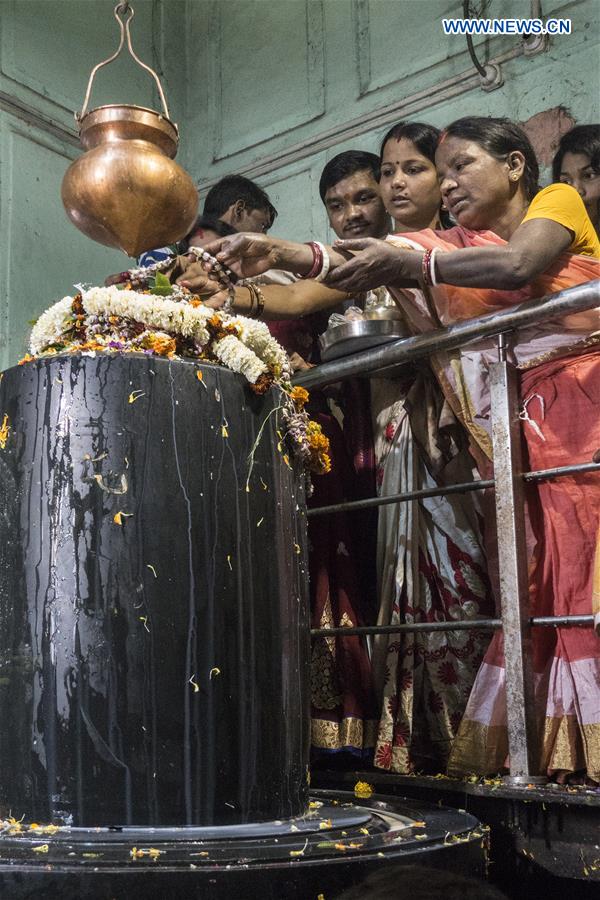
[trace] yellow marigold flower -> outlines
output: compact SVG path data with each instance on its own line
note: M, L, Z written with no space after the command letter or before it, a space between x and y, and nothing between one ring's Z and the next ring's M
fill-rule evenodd
M357 798L362 799L369 799L372 795L374 793L374 789L372 785L366 782L359 781L355 784L354 789L354 793Z
M307 390L300 386L294 386L290 392L290 397L294 403L301 407L303 407L307 403L309 398L309 394Z
M332 467L331 462L330 456L325 453L320 456L320 461L322 469L322 474L326 474L330 472Z

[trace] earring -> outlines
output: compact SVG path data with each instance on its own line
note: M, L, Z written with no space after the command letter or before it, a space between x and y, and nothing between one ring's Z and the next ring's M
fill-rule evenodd
M519 177L517 173L511 173L510 175L510 179L514 181L516 181L518 178Z

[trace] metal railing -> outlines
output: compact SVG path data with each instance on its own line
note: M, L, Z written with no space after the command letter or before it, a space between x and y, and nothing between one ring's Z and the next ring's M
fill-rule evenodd
M497 336L498 362L490 365L490 384L494 478L341 503L308 510L309 517L357 510L445 495L494 488L500 573L501 618L427 623L407 623L385 626L342 627L311 629L312 638L323 637L473 630L503 630L506 679L507 723L511 781L525 783L537 778L538 742L531 649L531 627L593 626L593 615L530 617L523 490L524 482L538 482L577 473L600 471L600 463L590 462L531 472L522 472L518 372L506 359L506 334L536 323L600 306L600 279L549 296L517 305L509 309L364 351L314 368L295 377L293 382L313 390L357 375L385 375L402 366L441 351L455 349L482 339Z

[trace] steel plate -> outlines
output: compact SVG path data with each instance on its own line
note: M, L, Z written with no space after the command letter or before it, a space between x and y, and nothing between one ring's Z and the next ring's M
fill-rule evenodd
M319 338L321 357L324 362L355 353L383 344L407 338L410 336L405 324L399 320L379 319L357 320L330 328Z

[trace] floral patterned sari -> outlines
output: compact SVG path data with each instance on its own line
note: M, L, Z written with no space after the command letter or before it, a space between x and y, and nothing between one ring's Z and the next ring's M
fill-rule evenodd
M600 311L596 309L521 330L510 346L509 357L522 371L521 384L523 431L532 470L590 461L600 442ZM600 481L596 473L581 473L528 488L527 505L530 553L530 607L532 615L591 614L592 608L594 556L600 516ZM592 628L533 628L533 663L537 704L543 721L539 758L540 772L587 770L590 777L600 780L600 641ZM506 291L440 286L432 289L429 298L417 291L394 292L410 320L421 331L489 313L600 277L598 260L564 253L548 270L520 291ZM451 754L448 771L454 775L495 773L507 764L505 680L502 634L495 634L478 675ZM468 430L482 477L490 476L491 452L488 365L496 358L493 341L487 340L450 353L437 355L432 362L446 398ZM427 231L391 239L421 249L437 247L443 250L505 243L491 232L477 233L458 227L442 233Z
M359 636L343 636L334 638L321 638L313 641L311 657L311 745L313 760L326 758L341 751L369 760L373 751L376 722L376 704L372 684L371 666L364 639ZM368 577L363 580L361 546L370 547L363 535L359 538L360 514L341 513L310 518L308 526L311 626L316 628L351 627L369 623L372 604L368 595ZM368 461L351 456L346 435L329 409L323 393L314 391L309 400L311 417L318 421L330 441L332 468L331 473L313 478L314 492L308 502L308 508L331 505L358 498L362 492L372 495L373 489L369 482ZM270 331L289 353L297 353L308 362L318 362L317 336L326 329L327 315L317 313L300 319L268 322ZM368 443L365 436L356 435L357 441Z
M468 493L382 506L379 511L377 564L380 608L377 624L430 623L447 620L471 620L492 615L494 606L487 570L477 494ZM469 694L490 638L488 631L463 631L410 633L378 636L374 642L373 664L376 689L383 702L376 744L375 766L402 774L416 771L439 772L444 770ZM455 418L427 366L401 379L372 379L375 444L380 495L432 488L473 479L473 462L464 430Z

